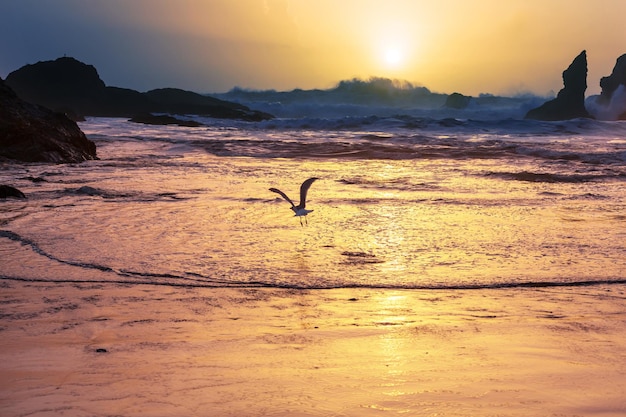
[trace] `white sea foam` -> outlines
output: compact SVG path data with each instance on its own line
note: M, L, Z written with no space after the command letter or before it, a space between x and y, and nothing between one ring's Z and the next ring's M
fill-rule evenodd
M621 83L613 93L609 102L605 104L602 103L597 99L601 96L592 96L586 99L585 104L589 112L596 118L600 120L613 121L626 114L626 87Z

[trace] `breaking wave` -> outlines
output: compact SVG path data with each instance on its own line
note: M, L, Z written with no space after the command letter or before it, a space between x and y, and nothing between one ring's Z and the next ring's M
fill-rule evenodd
M437 118L452 117L476 117L492 119L500 119L508 117L522 118L528 110L541 104L547 98L530 95L512 97L502 97L489 94L482 94L469 100L468 106L462 109L455 109L446 106L447 94L432 92L426 87L418 86L406 81L374 77L367 80L356 79L340 81L334 88L306 90L299 89L281 92L273 90L250 90L237 87L226 93L211 95L225 100L237 102L272 114L280 118L334 118L340 116L358 117L375 115L387 117L399 113L412 116L428 116Z

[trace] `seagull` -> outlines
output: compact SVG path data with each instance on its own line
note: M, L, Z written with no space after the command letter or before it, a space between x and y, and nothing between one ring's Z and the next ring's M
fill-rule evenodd
M303 182L300 188L300 203L296 206L292 201L285 193L280 190L276 188L271 188L268 190L278 194L282 196L285 200L291 204L291 210L295 212L295 216L300 217L300 222L302 226L302 217L304 216L306 222L306 216L314 210L308 210L305 208L306 204L306 198L308 190L313 182L319 179L314 177L308 179Z

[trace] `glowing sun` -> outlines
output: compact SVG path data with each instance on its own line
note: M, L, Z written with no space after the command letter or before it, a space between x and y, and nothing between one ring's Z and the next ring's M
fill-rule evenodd
M400 69L404 64L406 59L404 51L400 48L391 46L384 49L381 54L382 63L386 68L391 69Z
M381 47L378 51L378 64L383 70L383 68L389 71L399 71L405 69L408 60L406 48L398 43L393 43Z

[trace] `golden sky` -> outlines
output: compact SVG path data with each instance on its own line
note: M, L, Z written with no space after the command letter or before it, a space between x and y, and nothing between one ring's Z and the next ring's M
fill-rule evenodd
M561 73L583 49L587 51L589 70L587 94L599 93L599 77L610 74L617 58L626 52L626 32L624 28L625 0L373 0L9 0L0 4L0 14L8 24L0 26L0 77L26 64L68 55L95 66L106 84L143 91L161 87L179 87L201 92L224 92L235 86L258 89L330 88L340 80L375 76L402 79L441 93L459 92L470 95L482 93L511 94L526 92L545 94L558 91L562 86Z

